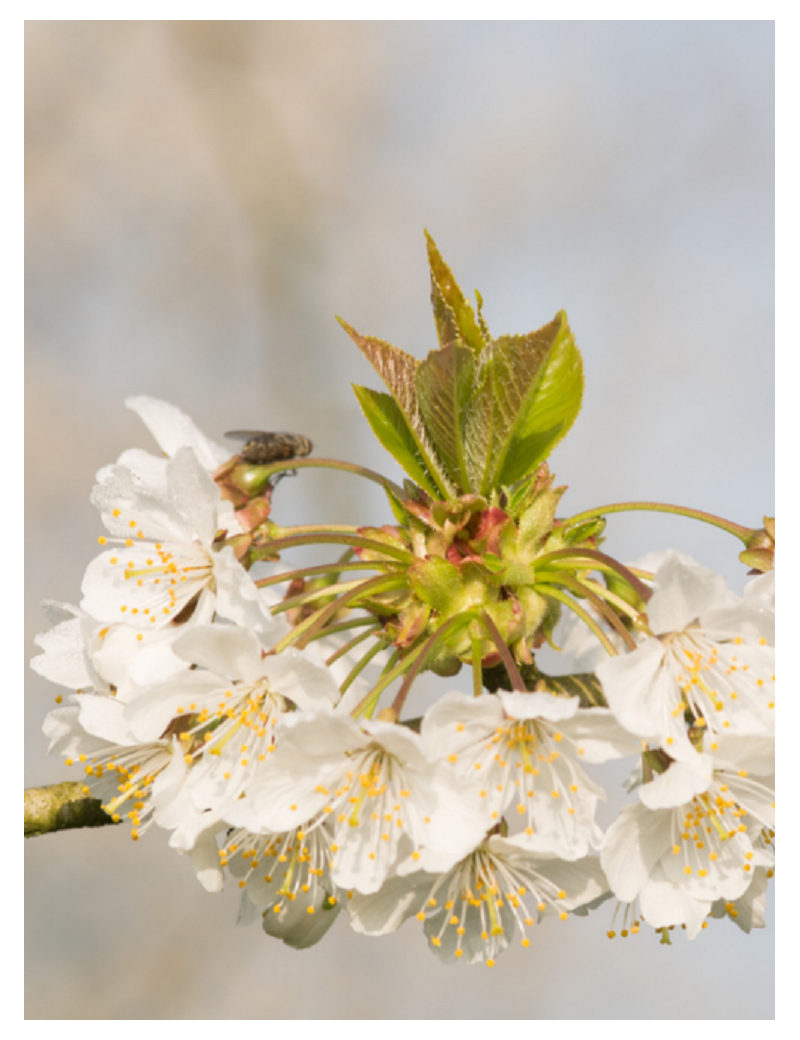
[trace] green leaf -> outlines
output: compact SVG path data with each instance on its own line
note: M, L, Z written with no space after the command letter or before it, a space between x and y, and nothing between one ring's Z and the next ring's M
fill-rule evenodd
M565 312L560 311L552 323L534 335L538 337L553 330L554 334L540 377L531 386L510 436L502 467L495 477L495 482L510 485L528 475L542 461L548 457L570 430L581 409L584 383L582 359L573 337Z
M439 342L442 348L458 341L472 349L476 354L480 354L488 341L475 317L472 307L461 291L450 269L441 256L432 238L426 230L428 256L431 273L432 286L431 297Z
M564 313L560 312L552 322L535 332L522 336L504 336L492 342L481 355L472 404L468 415L465 435L470 475L474 485L483 495L500 486L510 486L532 472L570 428L580 408L583 384L581 360Z
M454 490L436 456L423 422L418 403L415 382L415 374L419 363L417 359L388 343L375 338L362 336L339 317L339 321L384 382L403 416L407 427L415 443L417 451L423 462L425 470L433 479L438 490L433 497L453 497Z
M475 364L472 352L463 346L452 344L432 353L416 369L415 382L420 411L427 431L453 483L464 493L471 491L464 450L463 428L472 391Z
M428 471L420 454L417 445L404 416L396 402L389 394L354 385L354 390L366 418L379 441L416 483L435 499L439 494L435 481Z
M483 308L483 297L477 289L475 291L475 295L477 303L477 320L485 341L487 343L491 340L491 336L482 312Z

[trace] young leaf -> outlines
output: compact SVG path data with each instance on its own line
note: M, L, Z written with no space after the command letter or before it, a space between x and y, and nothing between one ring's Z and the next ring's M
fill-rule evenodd
M454 490L447 478L430 442L419 408L414 377L419 364L418 360L390 344L375 338L362 336L341 319L337 319L353 340L384 382L401 412L426 470L433 478L438 491L434 496L452 497Z
M582 359L569 326L565 312L561 311L553 322L542 331L548 330L557 324L558 328L539 378L526 399L509 438L506 453L501 467L495 476L494 483L512 484L526 476L543 460L548 457L559 442L566 436L580 411L584 384Z
M427 249L432 281L431 296L437 333L442 348L458 341L472 349L476 354L480 354L487 342L476 319L470 303L464 296L447 264L443 260L432 238L426 230Z
M501 485L510 486L531 472L567 432L580 408L583 383L581 360L564 314L560 312L556 319L536 332L523 336L504 336L492 342L481 356L475 391L467 422L466 437L471 478L482 494Z
M354 390L367 420L379 441L416 483L435 499L439 494L435 481L426 468L405 418L395 400L388 394L372 390L365 387L354 385Z
M416 369L415 382L420 411L427 430L451 480L464 493L471 491L464 450L463 427L472 390L475 364L473 353L463 346L452 344L432 353Z

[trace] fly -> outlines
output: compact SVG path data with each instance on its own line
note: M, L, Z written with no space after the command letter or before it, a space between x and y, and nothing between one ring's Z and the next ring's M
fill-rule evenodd
M261 465L309 455L313 449L313 443L305 436L282 432L268 432L248 430L230 431L224 435L229 438L246 441L240 453L245 462L254 465Z

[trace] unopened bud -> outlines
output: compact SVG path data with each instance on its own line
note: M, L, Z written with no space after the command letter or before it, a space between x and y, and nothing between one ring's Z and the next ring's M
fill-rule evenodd
M764 516L764 528L754 531L748 540L746 549L739 554L740 561L751 568L751 573L763 573L774 569L775 547L776 543L775 534L775 518Z

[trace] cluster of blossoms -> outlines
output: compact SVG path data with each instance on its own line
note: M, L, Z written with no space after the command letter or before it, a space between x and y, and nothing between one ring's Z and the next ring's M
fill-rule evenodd
M81 786L114 821L129 820L136 840L154 823L170 832L170 846L189 855L204 888L219 891L228 870L242 889L240 917L299 949L318 942L342 911L357 932L380 936L416 916L439 958L490 964L514 938L528 947L534 926L547 916L583 915L613 896L623 908L623 932L684 926L690 939L713 917L728 916L746 931L761 926L774 852L774 524L753 532L719 520L746 543L742 557L762 571L737 598L718 575L673 551L625 566L599 550L607 508L565 520L555 517L561 496L543 460L577 415L582 387L580 359L563 315L531 336L490 338L479 308L476 318L431 242L434 311L441 347L421 364L387 344L348 331L387 383L390 395L356 388L371 427L412 477L402 488L365 470L385 488L397 525L279 527L270 517L279 474L313 464L359 470L330 460L297 459L312 447L304 438L258 434L233 458L173 406L143 396L126 402L146 423L164 454L129 451L99 472L92 498L107 532L85 574L80 607L51 603L54 627L39 637L35 671L72 691L44 722L51 749L82 770ZM604 834L594 816L604 791L586 768L624 756L634 756L633 801ZM452 676L465 665L472 669L473 695L450 691L418 720L402 717L408 691L422 668ZM535 650L545 642L564 644L585 671L548 677L535 666ZM335 563L288 571L283 552L310 543L344 546ZM397 682L392 705L380 708L381 697Z

